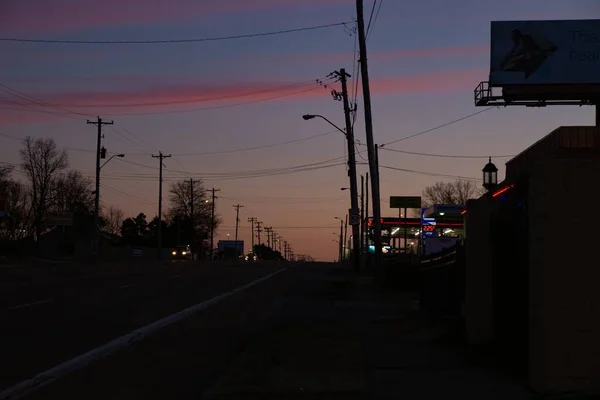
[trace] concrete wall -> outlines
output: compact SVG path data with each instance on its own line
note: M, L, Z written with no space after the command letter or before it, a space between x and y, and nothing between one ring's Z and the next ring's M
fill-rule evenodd
M600 158L590 157L586 159L548 159L532 168L529 191L530 259L530 314L529 329L530 387L538 392L583 391L600 392L600 289L600 244L597 234L600 218L597 208L597 200L600 196L600 187L597 183L600 175Z
M477 200L471 200L467 203L466 232L465 300L464 311L467 335L470 344L478 345L490 342L493 338L493 282L492 255L490 233L490 222L492 202L485 198Z

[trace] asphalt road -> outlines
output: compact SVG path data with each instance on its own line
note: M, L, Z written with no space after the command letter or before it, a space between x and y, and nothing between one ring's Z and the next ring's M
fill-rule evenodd
M284 265L263 263L230 265L224 264L208 266L193 262L176 262L161 265L139 266L128 268L108 268L104 272L97 269L80 274L55 272L45 280L35 279L26 274L10 277L5 273L0 274L0 329L2 340L0 344L0 391L32 377L63 362L71 359L114 339L188 307L232 290L281 269ZM258 286L255 298L245 300L244 304L251 305L252 311L261 312L272 302L273 293ZM244 319L244 307L233 307L224 314L212 315L220 323ZM91 398L89 392L81 398Z

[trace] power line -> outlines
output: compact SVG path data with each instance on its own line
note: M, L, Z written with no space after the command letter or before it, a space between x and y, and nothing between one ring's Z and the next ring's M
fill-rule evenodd
M370 20L369 22L369 26L372 28L367 31L367 40L371 37L372 33L372 31L379 16L383 2L383 0L379 0L378 7L374 17L372 25L371 24ZM378 1L376 0L374 3L374 7L375 7L375 3Z
M236 149L217 151L208 152L190 153L185 153L173 154L173 156L187 156L210 155L215 155L226 154L258 150L265 149L291 144L297 143L330 135L339 132L336 130L310 136L303 138L265 145Z
M482 180L478 178L460 176L454 175L445 174L430 172L416 170L400 168L382 165L380 165L380 168L410 173L425 175L429 176L449 178L453 179L466 180L478 182Z
M459 155L439 154L429 153L413 152L394 149L383 148L381 149L393 152L419 156L432 157L442 158L463 159L488 159L489 157L496 158L508 158L515 157L515 155L493 155L489 156L479 155Z
M261 99L252 100L241 102L216 106L194 108L190 109L161 111L144 112L132 113L105 113L106 115L117 116L130 116L153 115L160 115L184 113L192 112L207 111L222 109L264 102L268 101L292 96L317 90L317 87L313 87L306 89L275 96L268 97Z
M199 97L183 100L160 102L125 103L97 104L56 104L56 106L66 107L87 108L106 108L129 107L137 107L160 106L180 104L217 101L258 95L271 93L284 90L291 89L314 84L316 80L311 80L292 84L279 86L271 88L224 95L213 97ZM332 79L325 77L320 79L325 80Z
M268 101L292 96L317 90L321 86L318 86L296 91L268 97L236 103L226 104L216 106L202 107L180 110L155 111L126 113L122 112L118 113L102 113L106 115L119 116L131 116L154 115L162 115L195 112L216 110L264 102ZM39 106L56 108L60 110L63 110L64 114L61 114L46 110L42 110L31 108L27 109L3 107L5 109L15 109L21 111L26 111L51 114L61 117L75 119L79 119L68 114L83 116L90 116L90 114L85 114L61 108L53 104L34 99L32 96L28 101L33 101ZM22 104L21 107L27 107L27 104ZM99 105L98 108L102 108L104 106ZM239 97L249 96L247 94ZM42 102L45 104L39 104Z
M381 149L385 146L403 141L434 131L453 124L467 119L488 111L497 107L489 107L482 110L476 112L457 119L451 121L427 130L416 133L396 140L383 144L378 147Z
M191 43L206 42L230 40L270 36L284 34L299 32L316 30L340 26L346 26L352 22L340 22L334 23L319 25L290 29L266 32L255 33L203 38L183 39L155 40L140 40L106 41L94 40L90 41L76 40L60 40L38 39L13 38L1 37L0 41L13 42L39 43L54 44L92 44L96 45L109 44L162 44Z

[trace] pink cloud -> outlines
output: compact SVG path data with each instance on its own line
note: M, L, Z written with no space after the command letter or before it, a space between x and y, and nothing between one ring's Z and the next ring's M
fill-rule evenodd
M159 0L67 0L60 3L43 0L14 0L0 6L3 10L0 16L1 32L14 34L60 32L78 29L151 22L208 17L220 14L225 14L235 12L247 12L258 9L312 7L342 4L350 4L351 0L235 0L226 1L178 0L169 1Z
M370 61L378 61L394 59L402 59L428 57L451 56L462 56L472 54L481 54L489 51L489 44L470 45L472 46L450 47L418 49L398 49L379 51L371 51L367 54ZM309 60L315 62L346 62L352 59L352 53L328 53L324 54L309 54L297 55L297 54L286 56L287 59L296 59Z
M301 86L280 82L221 84L174 85L157 86L143 90L132 90L63 93L29 94L51 104L91 115L98 113L113 115L125 113L161 112L175 110L193 109L257 101L303 99L311 99L325 96L330 91L316 84ZM373 95L390 95L413 94L467 90L471 91L487 71L479 70L459 70L455 71L417 75L372 79L371 87ZM0 108L0 123L14 123L21 117L31 115L23 113L12 115ZM0 106L8 104L0 100ZM50 113L47 118L55 118Z

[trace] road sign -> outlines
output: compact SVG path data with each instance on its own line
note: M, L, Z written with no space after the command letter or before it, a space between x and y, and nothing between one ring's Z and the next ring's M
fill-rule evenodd
M390 196L390 208L407 208L414 209L416 208L421 209L421 196Z
M354 213L350 213L350 225L360 225L360 217L358 212L352 212Z
M59 212L57 213L51 213L47 216L46 221L46 225L51 226L73 226L73 214L70 212Z
M585 20L521 21L503 21L491 23L491 60L489 81L491 86L518 85L549 85L600 84L600 48L599 44L600 32L600 20Z

